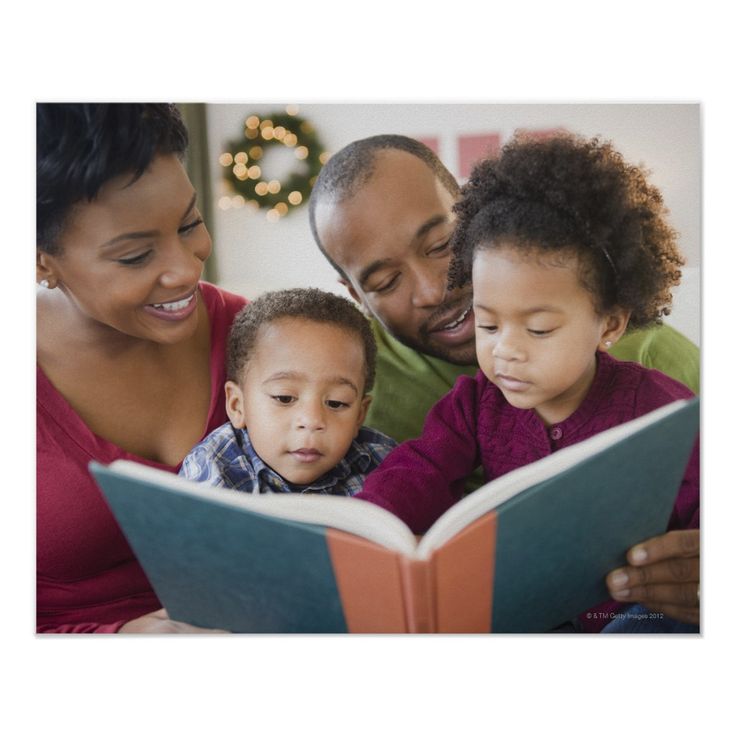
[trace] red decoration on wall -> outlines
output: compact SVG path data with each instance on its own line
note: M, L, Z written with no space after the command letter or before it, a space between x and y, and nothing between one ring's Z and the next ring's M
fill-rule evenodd
M462 135L458 136L458 153L459 173L460 179L466 179L470 174L473 164L482 158L498 153L500 146L500 134L496 133L489 134L469 135Z

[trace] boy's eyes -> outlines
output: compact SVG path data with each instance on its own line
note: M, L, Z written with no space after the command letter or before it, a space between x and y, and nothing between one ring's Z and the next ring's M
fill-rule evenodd
M279 404L284 406L292 404L297 401L297 396L278 394L270 397ZM349 403L337 400L328 399L324 403L331 409L338 409L347 408L351 405Z

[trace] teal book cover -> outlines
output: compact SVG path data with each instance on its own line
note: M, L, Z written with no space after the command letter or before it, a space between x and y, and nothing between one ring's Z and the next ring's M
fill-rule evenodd
M163 484L168 478L134 479L97 464L92 470L133 550L170 617L200 626L238 632L268 633L283 632L347 632L326 541L326 532L323 526L274 518L223 503L214 492L209 499L177 492Z
M143 465L121 460L106 466L91 462L90 469L158 596L172 618L204 627L251 633L346 633L460 632L531 633L548 631L608 598L604 582L607 573L624 563L626 550L636 543L665 531L699 428L699 399L675 403L565 449L488 483L450 508L418 542L405 524L383 509L358 499L313 495L279 494L252 495L195 483Z
M553 627L569 618L571 611L582 612L610 598L604 582L606 574L625 563L625 552L635 544L665 531L692 449L699 422L698 402L694 401L679 413L663 418L655 430L625 437L609 449L584 460L556 477L545 481L498 507L492 631L524 632Z

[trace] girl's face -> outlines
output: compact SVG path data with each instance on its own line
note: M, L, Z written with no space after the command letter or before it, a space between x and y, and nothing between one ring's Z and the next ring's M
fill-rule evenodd
M59 242L60 250L57 255L38 254L38 277L48 279L64 293L83 326L102 334L121 334L165 344L175 343L194 334L198 317L198 285L204 262L211 252L211 240L196 207L196 194L176 155L158 155L147 171L131 186L129 173L108 181L92 202L82 201L74 206Z
M615 342L625 329L628 317L620 311L602 316L595 312L592 296L579 282L579 260L573 255L548 255L536 250L521 252L501 243L497 248L479 250L474 258L472 275L474 298L476 345L479 364L487 378L499 388L512 406L524 409L534 409L547 425L560 422L572 414L580 405L592 383L596 368L595 350L607 348L605 341Z

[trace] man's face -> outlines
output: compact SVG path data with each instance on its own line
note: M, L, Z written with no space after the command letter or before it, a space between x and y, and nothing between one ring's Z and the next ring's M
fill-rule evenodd
M454 225L452 210L454 199L429 167L420 159L405 152L390 149L377 154L373 175L353 196L341 202L324 201L318 204L315 214L318 233L325 250L349 278L346 285L354 299L366 307L393 336L409 347L456 364L464 365L475 363L474 322L472 310L472 286L447 293L446 284L451 252L449 245Z

